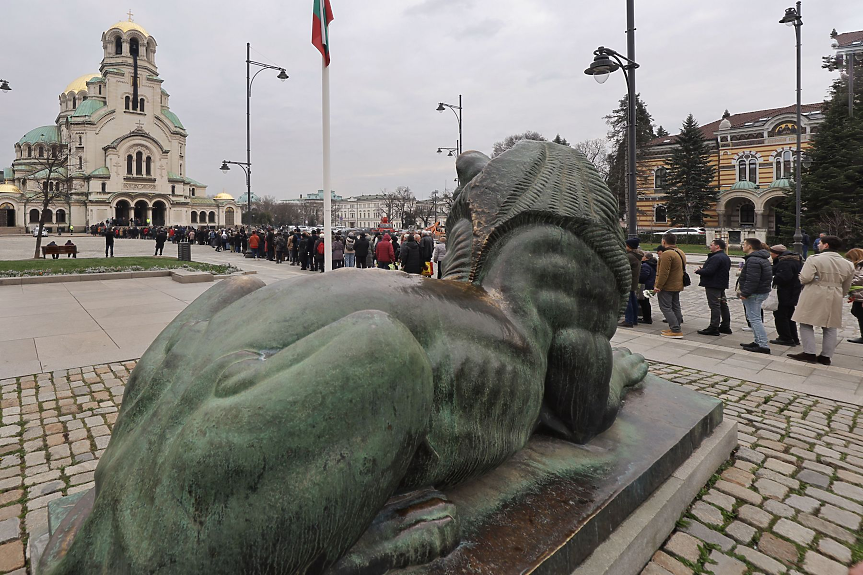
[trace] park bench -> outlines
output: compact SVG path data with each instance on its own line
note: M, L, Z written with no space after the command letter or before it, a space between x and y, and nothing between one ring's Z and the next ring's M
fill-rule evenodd
M76 258L77 258L77 245L55 245L53 246L41 246L43 260L47 255L56 255L69 254Z

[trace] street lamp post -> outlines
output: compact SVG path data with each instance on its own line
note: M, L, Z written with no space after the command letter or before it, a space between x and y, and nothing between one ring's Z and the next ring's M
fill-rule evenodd
M463 140L462 127L462 115L463 111L462 104L462 95L459 95L459 104L457 106L441 102L435 110L442 113L447 108L451 109L456 116L458 122L459 134L459 139L457 143L456 155L460 155L463 150L462 145Z
M248 193L248 200L247 207L249 221L251 224L251 195L250 186L251 164L246 162L239 162L223 160L222 166L219 168L223 173L227 173L230 169L229 164L241 166L246 176Z
M801 142L802 138L801 89L801 30L803 23L801 13L801 2L797 0L795 8L786 9L785 14L779 22L795 28L796 38L796 82L797 90L796 113L797 118L796 123L795 183L796 197L795 216L794 253L803 254L801 219L801 197L802 175L801 165L802 159Z
M247 57L246 61L247 65L247 160L245 163L233 162L223 162L222 172L226 172L227 168L226 164L230 163L243 166L247 176L247 206L249 214L251 214L251 168L250 145L250 102L252 91L252 84L256 76L262 71L266 69L279 70L277 78L284 82L289 78L284 68L250 60L250 43L247 42ZM252 65L260 67L254 76L250 76L250 69Z
M601 46L594 52L594 62L585 70L585 74L593 76L596 81L601 84L605 82L609 74L619 69L623 71L628 90L627 151L627 193L628 203L627 218L628 238L637 238L637 200L636 177L636 70L639 66L635 61L635 36L634 13L634 0L627 0L627 56L622 55L612 49Z

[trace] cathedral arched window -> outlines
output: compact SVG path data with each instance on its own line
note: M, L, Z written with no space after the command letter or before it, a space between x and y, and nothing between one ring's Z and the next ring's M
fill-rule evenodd
M198 216L197 212L193 211L191 213L191 223L198 223Z
M127 175L132 175L133 173L133 157L130 153L130 155L127 155L126 161L127 165L127 169L126 171Z
M792 174L792 153L790 150L786 150L779 153L775 156L774 169L774 179L777 180L785 178L791 178Z
M742 182L746 181L758 184L758 172L757 157L747 154L739 159L737 162L737 181Z
M104 193L106 192L106 187L107 187L105 182L102 182L101 185L101 192Z
M139 151L136 153L135 160L135 174L141 177L143 170L143 153Z
M77 107L77 96L74 96L73 94L72 101L72 109L78 108Z
M125 110L129 110L130 108L130 100L131 102L130 96L126 96L125 99Z
M667 168L661 167L656 169L654 173L654 189L661 189L665 187L667 176Z
M98 87L98 92L100 96L102 93L102 88L101 83Z
M138 56L139 52L139 43L137 39L133 37L130 41L130 55L134 56Z
M146 163L145 161L146 168L145 172L147 176L151 176L151 157L147 155L146 159Z
M145 104L144 98L140 98L139 105L139 111L143 113L145 111L144 108L144 102Z
M44 156L44 150L42 146L39 146L38 149L38 156L39 158L43 158Z
M122 55L123 51L122 46L122 39L119 35L115 40L115 55Z
M29 158L33 157L32 156L32 149L30 146L26 146L26 156Z
M29 223L38 223L39 221L39 210L37 209L31 209L29 212Z
M78 156L78 169L81 170L83 169L83 160L82 156Z

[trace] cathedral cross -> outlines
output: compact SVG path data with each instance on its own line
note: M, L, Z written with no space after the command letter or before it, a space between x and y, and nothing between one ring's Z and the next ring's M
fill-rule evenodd
M129 22L133 22L133 16L131 8L130 7L128 14L128 20Z

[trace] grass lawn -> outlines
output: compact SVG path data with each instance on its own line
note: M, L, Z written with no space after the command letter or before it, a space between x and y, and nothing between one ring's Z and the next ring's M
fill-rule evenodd
M232 266L180 261L169 257L127 257L105 258L70 258L62 255L56 260L50 258L25 260L0 261L0 277L11 277L70 274L116 272L184 268L211 272L215 274L225 274L238 270Z
M685 253L700 254L706 254L710 253L709 247L705 245L688 245L682 244L677 247ZM727 249L726 253L731 256L744 256L742 250L736 249Z

